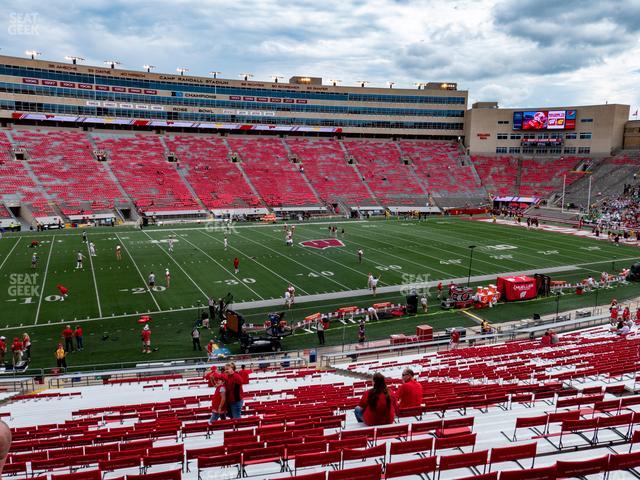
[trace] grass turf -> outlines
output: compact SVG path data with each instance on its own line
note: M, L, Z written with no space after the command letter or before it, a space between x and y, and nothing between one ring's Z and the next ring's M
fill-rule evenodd
M140 360L138 312L153 312L153 343L160 348L153 359L191 356L190 331L197 314L197 302L205 303L208 296L219 297L231 291L236 302L281 298L288 283L295 285L297 295L328 294L328 300L296 306L289 319L299 321L307 314L353 303L363 306L373 303L370 296L332 300L331 293L365 288L367 273L381 274L380 286L428 280L433 281L467 277L469 245L476 245L472 268L473 276L565 266L568 270L551 276L572 281L630 264L639 256L636 247L616 246L603 241L444 217L421 222L396 220L338 223L338 230L345 227L344 247L316 250L299 246L301 241L330 238L326 223L297 225L294 248L285 247L282 225L239 226L231 231L226 252L223 245L224 231L200 226L147 229L143 231L120 228L88 230L89 239L95 243L98 256L90 258L79 231L68 231L6 235L0 242L0 276L7 287L0 290L3 313L0 324L9 340L18 332L29 331L34 343L32 367L48 367L54 365L53 352L64 324L83 322L86 350L69 357L70 366L110 362ZM367 337L372 340L397 332L413 333L416 323L431 323L436 329L473 323L460 312L442 312L433 307L428 315L368 326ZM503 305L479 314L495 322L556 311L555 299L541 299L530 302ZM355 341L357 334L355 326L328 330L327 344ZM640 294L635 285L602 292L598 303L607 303L609 295L627 298ZM286 339L286 348L307 348L315 345L315 334L305 334ZM561 310L593 304L592 296L564 296L561 301ZM243 308L247 321L261 324L267 312L279 307ZM40 240L38 268L30 269L31 248L27 248L32 240ZM152 270L158 279L155 291L146 288L146 278ZM61 301L55 285L64 284L71 293L65 301ZM84 269L75 270L75 257L79 249L85 256ZM389 293L376 298L402 301L400 293ZM123 245L122 260L115 260L115 244ZM171 234L177 239L171 255L166 241ZM171 270L171 286L165 287L164 268ZM240 274L233 273L233 257L240 259ZM364 249L364 263L358 264L356 250ZM209 337L208 331L202 338L203 347Z

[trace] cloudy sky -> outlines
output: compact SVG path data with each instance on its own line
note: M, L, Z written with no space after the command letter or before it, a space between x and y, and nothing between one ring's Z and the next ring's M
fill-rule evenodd
M155 64L158 72L175 72L176 67L188 67L190 74L204 75L213 70L222 71L222 77L237 78L240 72L252 72L255 79L268 80L272 76L308 75L341 80L346 86L365 79L375 86L386 86L387 81L395 81L397 87L413 88L414 82L451 81L470 91L470 102L497 100L501 106L524 107L608 103L630 103L632 114L640 105L640 0L294 0L290 1L262 0L225 1L221 0L114 0L60 1L4 0L0 5L0 14L6 23L0 53L23 57L25 49L37 49L44 59L62 60L66 54L84 57L89 64L100 64L107 59L118 59L124 68L140 69L143 64Z

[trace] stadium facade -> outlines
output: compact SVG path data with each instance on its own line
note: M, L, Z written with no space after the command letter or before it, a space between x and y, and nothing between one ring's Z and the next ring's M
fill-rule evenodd
M553 155L609 155L616 150L622 148L624 142L625 128L628 122L630 106L618 104L524 108L499 108L496 102L479 102L473 104L467 113L465 128L466 146L471 154ZM533 125L533 118L537 113L543 120L540 124ZM562 121L552 125L554 112ZM527 113L532 121L526 124Z
M373 136L396 135L445 139L457 139L463 135L468 92L457 90L456 84L442 82L421 85L420 89L371 88L323 85L320 78L292 77L289 83L282 83L225 79L124 70L2 56L0 60L0 103L2 118L18 120L34 120L72 124L111 125L158 128L173 127L189 129L295 132Z

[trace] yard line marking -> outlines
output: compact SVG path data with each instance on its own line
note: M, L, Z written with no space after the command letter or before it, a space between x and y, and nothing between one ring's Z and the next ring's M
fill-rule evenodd
M20 241L23 237L18 237L18 239L17 241L8 253L6 257L0 265L0 270L1 270L13 252L17 246Z
M265 245L261 245L262 247L267 249L281 256L290 260L308 270L342 287L349 290L349 287L335 280L330 277L323 276L318 272L300 262L297 261L292 258L273 249ZM242 238L248 240L253 243L259 245L259 243L254 241L249 238L243 237L242 235L238 234Z
M293 225L300 226L331 225L342 224L360 224L371 223L367 220L344 220L340 221L288 223L289 226ZM280 227L284 224L261 224L239 225L234 223L232 228L251 228ZM116 228L124 228L118 232L120 233L131 233L140 232L140 229L131 224ZM203 227L187 227L181 228L177 231L208 231L210 227L205 226ZM101 231L92 232L92 235L114 235L116 231ZM60 233L56 234L39 233L38 237L47 237L52 235L56 235L60 236ZM172 228L157 227L156 231L172 230ZM13 236L20 236L20 233L15 235L5 234L5 238L13 238ZM66 235L62 234L63 238ZM69 235L76 235L75 233Z
M193 246L214 262L230 275L236 279L239 283L243 285L260 298L260 300L265 300L259 293L254 290L248 285L241 280L238 276L225 267L211 256L195 244L187 239L185 236L180 238ZM174 233L175 235L175 230Z
M87 250L89 254L89 258L93 280L94 285L95 289L97 304L98 308L99 316L102 317L102 311L100 301L99 292L98 290L96 278L91 254L89 247L89 243L87 240L86 244Z
M207 301L209 300L210 296L200 288L200 287L178 262L174 259L172 255L161 246L159 242L154 244L169 257L173 262L179 268L202 294ZM146 231L142 231L150 240L154 240Z
M117 238L127 254L130 258L134 266L138 272L143 282L143 285L150 295L157 308L158 312L162 311L152 291L148 288L147 283L144 277L126 246L126 244L122 241L117 233L115 233L116 237Z
M430 248L442 251L454 256L459 255L468 258L468 250L462 250L461 252L457 252L438 247L430 243L428 248ZM407 247L398 247L419 255L428 257L429 258L438 258ZM401 233L417 240L423 240L424 237L405 230ZM520 260L512 259L510 261L514 263L519 263L527 267L531 267L532 264ZM485 263L495 267L496 263L480 259L476 259L478 263ZM378 230L376 234L390 236L383 231ZM465 247L452 244L456 248L464 249ZM475 269L481 273L488 273L477 269ZM474 264L476 261L474 257ZM439 243L445 243L443 242L438 242Z
M353 242L355 245L363 247L364 250L369 249L387 256L395 258L418 266L423 268L437 272L443 275L445 279L449 279L451 274L430 266L426 266L403 257L398 256L366 245L360 244L362 243ZM353 236L366 238L361 235L355 234L350 232L348 236ZM385 245L390 245L383 241L372 239L378 243L382 243ZM396 245L391 245L395 248L407 249ZM434 257L430 257L434 259L441 260Z
M43 281L40 293L34 324L37 325L39 317L39 313L41 308L42 299L44 295L44 291L46 283L47 274L50 262L51 255L53 250L53 247L55 243L55 235L54 235L50 245L50 248L43 278Z
M316 302L342 298L351 299L355 302L364 302L372 295L369 289L360 289L359 290L341 291L335 293L315 294L304 297L296 297L296 306L304 305L310 308ZM535 273L559 273L578 269L580 265L566 265L568 266L523 271L505 272L471 277L472 283L494 280L496 276L503 276L528 275ZM203 307L184 307L182 308L143 312L136 314L122 314L98 318L78 319L77 323L119 318L125 318L152 313L163 314L197 310ZM282 298L276 297L271 299L256 301L234 303L234 307L239 310L246 309L263 308L282 305ZM378 288L379 295L373 300L380 300L391 297L384 295L401 292L407 285L394 285ZM44 327L52 325L61 325L68 324L68 319L63 321L46 324L34 325L30 327ZM421 282L418 286L435 287L438 281ZM463 283L467 281L467 276L450 279L455 283ZM345 305L344 302L321 306L325 308ZM258 312L245 315L248 316L264 316L263 312ZM352 297L365 297L361 300L357 300ZM22 327L11 327L15 329Z
M345 268L357 273L359 275L365 275L364 273L357 270L343 263L341 263L328 257L324 256L318 252L313 251L309 249L309 251L304 253L309 253L313 254L338 265L343 268ZM337 249L338 253L343 253L350 256L352 255L343 250ZM369 259L369 261L379 266L384 266L384 265ZM313 237L307 236L303 237L300 233L301 238L313 239ZM380 281L381 286L389 285L388 283ZM264 234L264 235L274 239L277 238L272 235ZM355 255L351 258L355 260Z
M232 245L229 245L229 249L230 248L239 252L243 255L251 260L266 270L267 270L287 283L290 284L303 293L308 294L305 290L300 287L289 280L283 277L279 274L261 263L254 258L251 257ZM219 243L225 243L215 237L210 235L204 231L199 231L204 235L211 238ZM278 298L281 303L282 299Z

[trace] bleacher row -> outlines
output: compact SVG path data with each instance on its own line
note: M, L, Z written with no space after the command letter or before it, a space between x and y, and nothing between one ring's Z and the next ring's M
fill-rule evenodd
M424 205L427 194L438 196L483 197L487 192L503 195L532 195L545 196L561 187L563 173L569 183L580 177L570 171L580 161L577 157L523 160L521 165L511 156L490 157L474 156L466 162L458 145L452 142L403 140L397 141L349 139L246 137L169 133L163 136L128 132L81 132L73 130L14 127L0 132L0 202L23 202L31 205L36 216L54 216L50 202L57 204L64 215L100 213L113 208L116 203L131 200L140 211L196 211L204 207L208 209L296 206L317 206L341 203L354 206L381 205ZM11 148L25 149L27 161L11 161ZM108 152L109 164L96 161L91 154L96 150ZM180 168L166 161L168 153L174 153L179 160ZM228 158L235 152L242 162L234 166ZM296 156L304 170L290 160ZM346 158L356 159L356 165L348 165ZM619 162L634 160L621 156Z
M243 418L209 423L211 391L203 377L183 378L176 376L128 377L98 386L45 391L34 395L15 397L8 406L14 439L4 474L19 478L51 476L51 480L91 480L119 478L157 480L252 477L257 478L368 479L433 476L444 479L480 478L508 480L582 477L616 471L619 478L633 476L626 470L640 466L640 451L633 446L640 442L640 395L634 395L638 366L638 340L634 334L622 339L602 326L560 336L559 345L541 348L539 342L509 342L395 359L365 360L340 366L336 371L284 368L255 372L246 388ZM342 368L355 372L383 371L391 388L399 385L399 372L408 365L420 372L419 378L423 386L423 406L401 410L393 425L368 427L356 422L351 412L370 385L369 381L339 374ZM532 362L545 367L546 371L524 370L516 375L518 354L526 367ZM492 368L480 370L470 368L481 358ZM132 395L139 399L135 404L125 403ZM571 372L569 377L554 375ZM617 370L614 360L622 364Z

